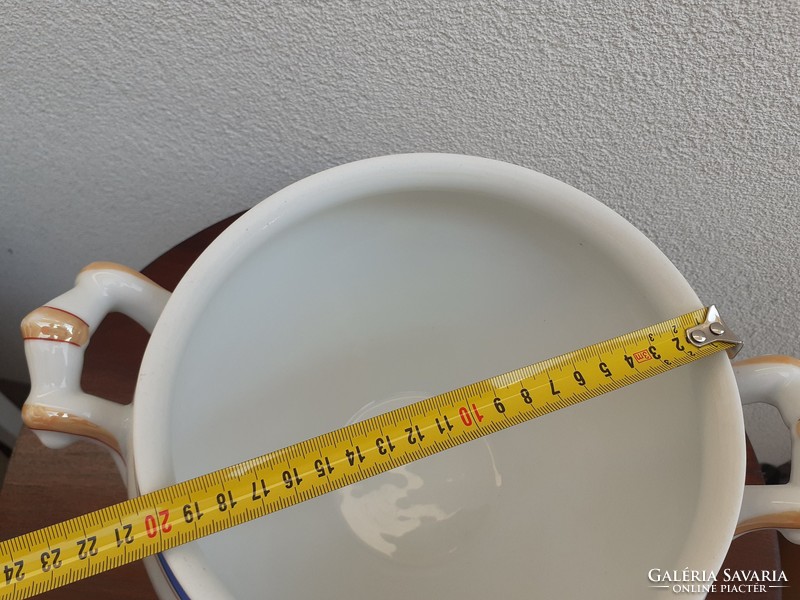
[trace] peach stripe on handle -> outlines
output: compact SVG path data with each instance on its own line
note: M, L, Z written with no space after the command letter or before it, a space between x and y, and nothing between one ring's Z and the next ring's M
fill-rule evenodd
M89 341L90 333L90 327L85 321L76 315L61 309L48 306L43 306L29 313L23 320L21 324L21 331L23 339L28 340L37 339L68 343L78 346L83 346Z
M800 368L800 359L791 356L783 355L764 355L762 356L754 357L738 361L735 363L735 367L743 367L755 365L760 365L769 367L770 365L783 364Z
M84 418L53 408L41 405L31 405L25 404L22 410L22 417L25 424L31 429L37 431L51 431L79 436L96 440L106 445L122 456L122 450L115 436L102 427Z
M751 518L738 523L735 532L736 536L763 529L776 529L783 530L800 529L800 511L787 511L782 513L778 513Z

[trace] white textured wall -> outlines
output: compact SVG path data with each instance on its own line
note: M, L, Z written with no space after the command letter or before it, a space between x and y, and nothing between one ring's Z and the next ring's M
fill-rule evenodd
M620 212L651 237L680 268L704 300L717 303L747 341L746 355L771 352L800 354L799 274L800 108L800 6L784 0L680 2L385 1L225 2L7 1L0 5L0 336L0 377L27 377L16 325L24 313L67 288L80 266L101 258L141 267L180 240L224 216L250 206L294 180L335 164L375 155L409 151L448 151L490 156L537 169L578 187ZM784 446L773 450L757 439L763 457L777 461L787 456Z

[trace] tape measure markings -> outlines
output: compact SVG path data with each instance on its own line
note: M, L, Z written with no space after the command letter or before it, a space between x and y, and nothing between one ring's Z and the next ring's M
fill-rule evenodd
M704 322L708 310L702 309L677 318L488 379L337 429L268 454L0 543L1 597L20 599L159 552L310 499L377 474L550 413L663 372L734 345L726 341L700 347L688 344L687 330Z

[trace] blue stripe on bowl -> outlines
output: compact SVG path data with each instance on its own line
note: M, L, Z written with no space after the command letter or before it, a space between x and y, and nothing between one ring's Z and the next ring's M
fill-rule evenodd
M168 564L162 553L157 553L156 557L170 584L180 600L191 600L178 581Z

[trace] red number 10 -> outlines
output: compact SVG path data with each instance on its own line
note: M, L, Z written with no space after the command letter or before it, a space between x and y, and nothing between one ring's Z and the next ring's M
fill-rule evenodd
M461 407L459 410L459 415L464 425L468 427L473 424L472 414L471 416L469 409L465 407ZM472 409L479 423L483 420L484 416L480 414L476 405L473 402Z

